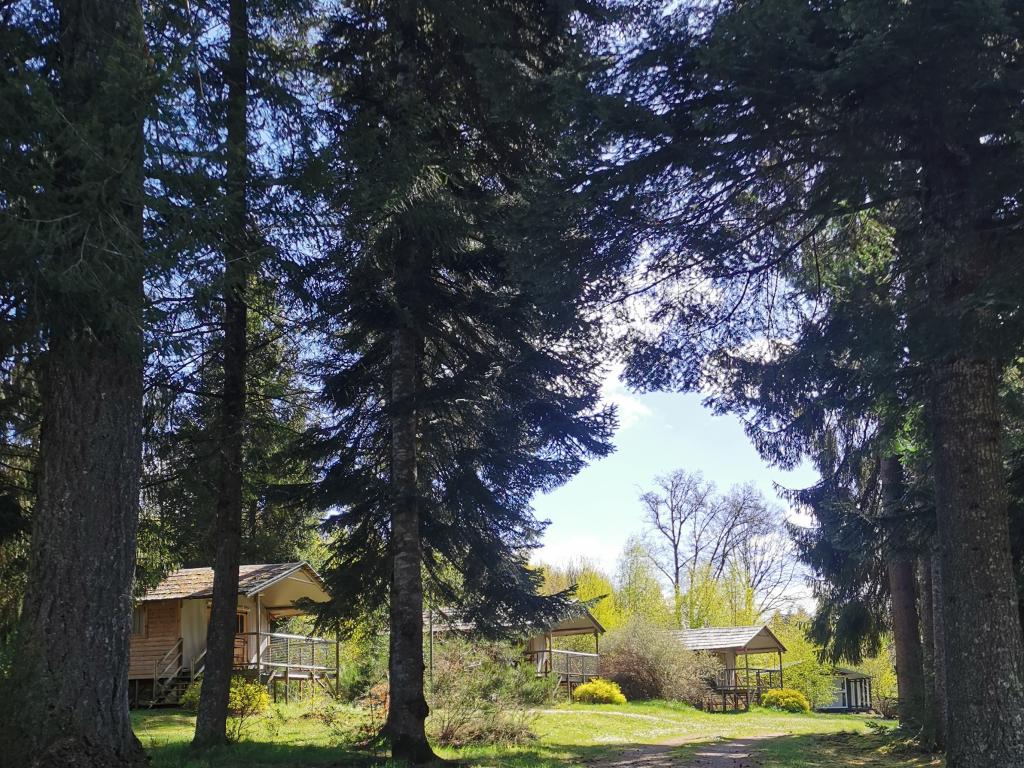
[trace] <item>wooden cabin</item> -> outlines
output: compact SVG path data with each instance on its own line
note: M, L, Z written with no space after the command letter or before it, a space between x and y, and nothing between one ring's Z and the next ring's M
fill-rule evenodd
M337 685L338 649L334 640L273 632L273 628L280 619L307 613L295 603L304 600L323 602L330 598L323 580L307 562L242 565L239 570L239 594L236 614L235 665L237 673L249 675L271 686L276 693L277 681L306 680L327 689ZM134 609L130 650L129 689L133 703L161 704L174 702L187 685L202 675L206 650L206 639L213 585L212 568L186 568L172 572L139 600Z
M687 650L710 653L720 661L722 668L711 682L712 693L705 705L707 709L748 709L751 703L759 703L764 690L784 687L784 675L782 667L782 654L787 650L766 624L740 627L689 629L670 632ZM752 655L761 656L777 656L778 667L751 666L749 662Z

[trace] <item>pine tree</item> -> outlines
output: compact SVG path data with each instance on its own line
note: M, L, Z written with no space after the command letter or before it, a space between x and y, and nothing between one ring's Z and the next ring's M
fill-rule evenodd
M334 78L333 125L339 148L337 207L346 213L346 247L335 252L323 305L331 324L332 353L323 361L325 391L334 419L317 434L318 449L328 462L317 494L340 532L327 574L335 589L335 620L390 603L390 707L385 731L396 758L419 763L433 758L424 733L422 635L423 571L438 594L458 602L463 618L492 633L552 619L566 598L538 596L539 574L527 564L542 527L529 510L531 496L565 481L591 456L607 453L612 418L598 406L598 341L590 320L580 313L581 300L605 267L580 231L577 188L596 145L579 111L590 67L576 34L588 25L583 6L522 2L480 3L355 3L335 19L323 49Z
M193 522L200 535L186 550L171 553L178 560L213 551L215 578L202 699L197 720L196 749L223 742L236 621L238 565L244 550L243 512L253 492L249 457L267 447L248 444L258 426L267 424L251 405L263 392L250 392L252 323L250 310L282 275L289 276L301 259L294 251L309 245L310 219L307 214L317 197L293 171L294 160L308 150L317 125L307 90L317 87L308 65L309 31L318 20L309 3L276 4L229 0L154 9L151 26L156 48L169 70L157 115L150 128L151 172L160 193L148 222L151 245L176 268L161 289L159 321L151 334L158 353L151 370L154 387L151 403L161 418L183 405L200 419L185 418L189 434L172 435L178 424L166 418L155 432L183 446L191 440L206 465L189 479L180 476L199 456L170 469L179 476L171 491L194 483L202 492L173 514L214 511ZM295 281L273 296L295 306Z
M882 324L898 334L896 349L909 355L918 377L907 382L925 408L934 460L934 497L943 581L946 651L963 662L946 668L951 705L960 715L949 723L949 765L994 766L1024 762L1024 653L1010 547L997 389L1003 371L1020 346L1018 273L1009 255L1019 250L1020 151L1016 128L1020 123L1019 43L1022 17L1012 2L886 4L864 1L828 6L783 2L744 3L710 12L681 10L656 22L636 91L655 106L647 148L635 165L651 182L641 190L657 225L653 233L652 278L675 282L657 311L668 331L638 341L630 373L637 384L696 386L715 351L740 349L755 339L785 339L791 328L778 319L780 279L813 256L832 223L865 210L891 217L897 246L898 324L865 314L847 330L866 336Z
M5 38L12 23L41 44L31 66L14 68L5 60L4 86L21 77L17 107L33 129L30 142L21 145L23 181L1 189L4 224L17 232L15 243L24 248L11 266L20 275L46 347L40 370L41 433L28 576L10 676L5 682L0 720L0 748L10 765L142 766L147 762L128 718L127 667L141 459L143 273L147 265L142 246L143 164L143 119L151 95L140 8L136 2L59 3L47 14L5 7Z

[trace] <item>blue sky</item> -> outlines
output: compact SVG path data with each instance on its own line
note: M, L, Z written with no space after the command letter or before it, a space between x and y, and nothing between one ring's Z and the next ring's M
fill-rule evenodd
M817 476L809 466L788 473L763 463L744 433L741 421L733 416L716 416L702 406L700 394L660 393L634 396L613 378L605 386L605 397L619 406L620 427L615 439L615 453L591 464L565 486L535 498L537 517L551 521L535 560L556 564L582 555L611 571L627 537L643 530L642 511L638 498L641 491L650 487L654 478L678 468L701 472L721 489L751 481L782 508L789 506L777 497L775 483L791 488L810 486ZM800 521L800 516L790 512L790 516Z

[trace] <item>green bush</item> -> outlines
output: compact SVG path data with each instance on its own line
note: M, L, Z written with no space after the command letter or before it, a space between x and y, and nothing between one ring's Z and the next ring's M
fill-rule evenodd
M255 681L239 676L233 676L231 682L228 710L232 715L250 715L263 713L269 706L270 697L266 687ZM201 687L201 680L197 680L188 686L179 701L180 706L185 709L194 712L198 711Z
M451 637L435 644L429 689L431 710L428 728L433 739L442 746L463 746L473 744L516 744L533 739L532 726L537 716L527 710L528 705L541 704L550 700L551 686L547 680L538 680L532 667L522 663L522 650L512 645Z
M178 703L184 709L191 712L197 712L199 706L201 679L193 682L189 685L181 696Z
M640 619L633 619L622 627L609 632L606 640L602 645L601 670L604 677L617 683L629 700L661 699L684 702L699 707L710 691L709 680L714 678L722 666L711 654L688 651L681 642L656 623Z
M342 701L355 702L366 696L373 687L386 680L388 675L388 646L386 633L378 632L376 623L371 623L357 631L340 645L341 665L339 684L339 690Z
M573 692L573 697L576 702L598 704L614 704L619 705L626 704L627 700L617 683L609 680L595 679L577 686Z
M810 711L810 705L807 699L801 692L794 689L786 688L782 689L773 689L765 692L762 696L761 702L763 707L794 713Z

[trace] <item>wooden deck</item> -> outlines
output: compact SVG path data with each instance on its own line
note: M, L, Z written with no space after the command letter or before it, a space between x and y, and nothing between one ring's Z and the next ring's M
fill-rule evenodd
M235 634L234 673L257 680L266 685L277 701L279 688L283 682L283 700L288 701L291 694L289 683L298 683L300 690L308 683L310 690L319 689L336 698L339 690L340 651L336 640L279 633L247 632ZM179 637L172 648L154 662L151 680L133 680L132 700L135 705L157 706L176 703L186 688L202 676L205 669L205 650L187 664L183 661L183 639Z
M747 667L721 669L713 680L709 680L711 691L704 701L704 709L708 711L729 711L746 710L753 704L760 704L764 691L783 687L783 674L781 669L772 669Z
M538 677L557 677L557 685L566 687L570 692L576 686L600 676L600 654L552 649L532 652L526 654L534 668Z

